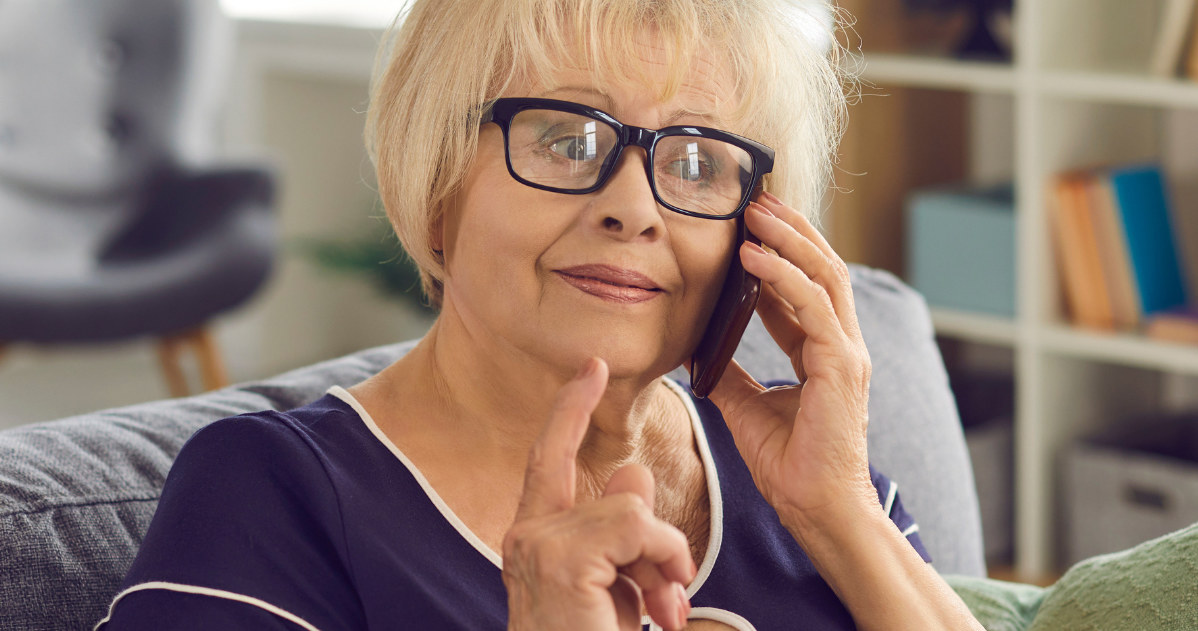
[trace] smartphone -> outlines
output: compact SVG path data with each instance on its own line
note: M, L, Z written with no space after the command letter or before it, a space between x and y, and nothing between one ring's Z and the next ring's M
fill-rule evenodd
M737 248L734 252L721 292L703 336L691 357L691 389L699 398L706 398L718 382L731 359L752 316L760 295L760 279L746 272L742 266L739 251L739 244L747 240L760 245L760 240L748 232L743 215L736 219L738 226Z

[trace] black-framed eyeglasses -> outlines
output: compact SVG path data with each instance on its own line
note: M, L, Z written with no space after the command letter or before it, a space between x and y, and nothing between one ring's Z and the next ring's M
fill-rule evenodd
M601 110L572 102L538 98L499 98L484 114L480 123L494 122L503 130L507 168L514 179L530 187L564 194L588 194L603 188L616 166L625 147L633 145L646 150L646 174L656 201L670 210L686 215L711 219L729 219L742 214L762 177L773 169L774 153L769 147L729 132L705 127L682 125L655 130L626 125Z

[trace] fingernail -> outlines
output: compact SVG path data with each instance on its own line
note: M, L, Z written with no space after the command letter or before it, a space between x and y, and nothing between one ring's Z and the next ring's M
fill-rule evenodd
M753 252L763 255L767 254L759 245L750 241L744 241L745 245Z
M690 604L683 587L680 583L675 583L675 589L679 599L677 613L677 623L676 628L681 629L685 627L687 618L691 608Z
M588 359L580 371L576 376L576 379L583 379L593 374L597 368L598 363L596 359L593 357Z
M753 209L767 216L772 217L776 216L765 207L758 203L754 202L750 204L753 208Z
M776 197L768 192L762 191L762 197L774 203L780 204L782 202Z
M697 575L698 568L693 559L691 561L691 565L690 580L694 580Z

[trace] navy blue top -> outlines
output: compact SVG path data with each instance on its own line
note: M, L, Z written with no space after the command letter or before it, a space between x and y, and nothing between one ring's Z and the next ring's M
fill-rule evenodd
M96 628L111 631L163 629L198 630L506 629L507 602L497 555L465 527L348 392L336 386L317 401L289 412L265 411L223 419L200 430L184 445L171 470L148 533L108 616ZM716 406L667 381L691 408L697 444L705 467L711 504L711 539L697 578L689 588L694 618L717 620L739 630L801 628L816 631L854 628L851 617L755 487ZM891 481L870 469L881 503L921 557L930 561L911 517L904 511Z

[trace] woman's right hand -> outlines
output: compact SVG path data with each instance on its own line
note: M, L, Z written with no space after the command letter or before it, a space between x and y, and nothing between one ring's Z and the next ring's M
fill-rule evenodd
M547 424L531 450L525 476L523 493L514 523L503 541L503 578L509 597L509 631L550 630L606 631L640 629L642 598L649 616L665 629L682 629L690 608L683 586L694 578L696 572L685 535L653 514L654 481L647 467L629 464L612 475L601 499L575 506L576 457L593 413L607 385L608 371L602 360L592 358L578 375L561 389Z

